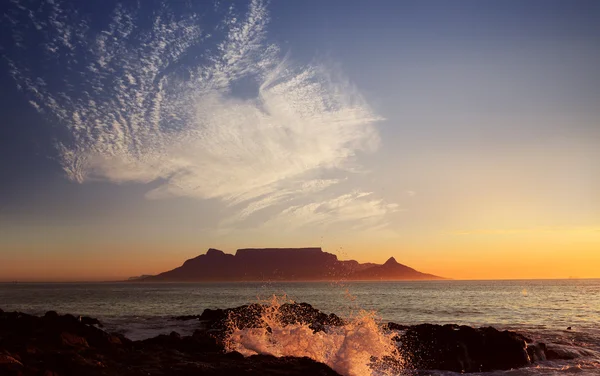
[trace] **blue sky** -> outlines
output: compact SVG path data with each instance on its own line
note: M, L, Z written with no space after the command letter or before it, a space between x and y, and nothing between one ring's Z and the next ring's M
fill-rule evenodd
M15 275L28 275L27 260L50 259L96 260L109 248L129 263L141 254L175 263L212 245L229 250L244 246L319 246L362 261L383 261L392 253L400 259L445 276L431 260L452 256L489 263L490 259L508 257L505 249L525 242L514 234L530 234L531 248L541 252L559 236L564 247L552 250L556 254L580 248L580 265L598 262L590 250L598 244L600 175L600 71L600 4L594 1L462 2L424 1L337 1L200 3L170 5L157 2L50 2L8 1L2 7L2 68L0 72L0 177L1 251L10 257ZM89 270L90 276L112 276L110 270ZM506 248L494 249L498 234L513 234L500 240ZM159 271L149 270L130 268L122 273ZM458 266L448 272L467 275ZM574 238L584 232L584 245Z

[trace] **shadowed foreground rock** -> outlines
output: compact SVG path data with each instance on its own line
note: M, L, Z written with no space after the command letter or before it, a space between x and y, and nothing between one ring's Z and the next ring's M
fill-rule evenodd
M546 346L542 344L533 344L531 340L518 333L507 331L500 331L492 327L488 327L476 329L468 326L423 324L407 327L390 323L389 328L399 330L405 330L403 334L396 338L399 342L399 347L408 366L417 369L436 369L449 370L457 372L478 372L494 370L504 370L526 366L537 360L546 360Z
M5 313L0 310L0 375L46 376L115 375L133 376L164 375L318 375L339 375L325 365L307 358L281 357L258 355L245 358L239 353L224 353L223 348L212 336L203 331L197 331L191 336L181 336L176 333L162 335L142 341L131 341L120 335L107 333L91 324L97 322L87 318L77 318L71 315L59 315L55 312L48 312L43 318L16 312Z
M190 336L181 336L175 332L140 341L132 341L119 334L110 334L97 327L101 325L96 319L47 312L42 318L16 312L0 312L0 375L45 376L95 375L155 376L179 375L338 375L327 366L307 358L286 357L282 358L260 355L245 358L237 352L225 353L221 341L228 329L227 320L231 319L241 328L264 326L260 316L267 307L255 304L228 309L206 310L201 315L174 317L179 320L198 320L203 329L197 330ZM388 323L385 329L397 332L396 340L408 368L449 370L459 372L473 372L523 367L539 360L561 358L560 352L549 349L543 344L534 344L527 338L517 333L497 330L491 327L475 329L467 326L426 324L411 326ZM315 331L326 330L327 326L343 325L344 321L334 314L326 314L305 303L283 304L278 312L283 323L307 323Z
M234 323L239 329L254 327L260 327L264 324L260 318L269 307L261 304L251 304L234 308L222 309L205 309L201 315L197 316L180 316L173 318L177 320L185 320L196 319L203 322L206 329L222 330L226 330L228 323ZM321 331L327 326L339 326L344 325L344 321L336 315L332 313L328 315L313 307L307 303L285 303L280 306L278 310L278 317L281 322L285 324L308 324L315 331Z

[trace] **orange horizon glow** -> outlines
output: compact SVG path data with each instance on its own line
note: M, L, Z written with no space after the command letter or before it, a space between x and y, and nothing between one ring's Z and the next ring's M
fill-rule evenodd
M321 246L325 252L336 254L340 260L354 259L360 262L384 263L389 257L394 257L401 263L423 272L457 280L546 279L579 279L600 278L600 231L595 228L558 229L464 231L449 232L429 237L427 244L421 237L394 242L368 245L368 241L357 241L353 244L342 247L333 247L327 244ZM186 260L204 253L211 246L230 254L245 246L231 244L220 248L216 244L203 246L177 246L145 245L76 247L72 245L33 253L21 247L22 252L16 251L0 265L0 281L5 282L17 281L24 282L117 281L144 274L157 274L180 266ZM270 243L264 247L275 247L283 245ZM313 246L313 242L296 246ZM76 252L84 247L87 252Z

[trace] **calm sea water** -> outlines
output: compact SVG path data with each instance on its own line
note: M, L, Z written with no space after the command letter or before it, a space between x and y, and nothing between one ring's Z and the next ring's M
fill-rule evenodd
M40 315L48 310L96 317L105 323L109 330L120 331L134 340L176 330L182 333L192 332L199 323L193 321L181 322L171 320L171 316L201 313L205 308L227 308L264 300L274 295L286 295L297 302L307 302L328 313L333 312L343 317L357 315L360 310L374 311L381 320L404 324L429 323L455 323L476 326L488 325L520 331L538 340L557 344L577 353L579 357L573 361L549 362L530 369L504 372L500 374L560 374L571 373L600 375L600 280L524 280L520 281L425 281L421 282L271 283L217 283L165 284L128 283L36 284L0 284L0 307L6 311L16 310Z

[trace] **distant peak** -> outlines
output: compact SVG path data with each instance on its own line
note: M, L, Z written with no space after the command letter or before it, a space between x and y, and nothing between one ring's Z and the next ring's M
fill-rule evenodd
M350 280L407 280L442 279L433 275L425 274L397 262L395 258L391 257L383 264L361 264L353 260L339 261L336 255L328 253L317 247L305 248L246 248L238 249L235 255L223 252L217 249L211 248L205 253L184 262L181 266L154 276L144 278L139 281L264 281L268 279L286 281L308 281L337 280L341 277Z
M224 252L220 250L211 248L207 251L206 256L217 255L224 255Z

